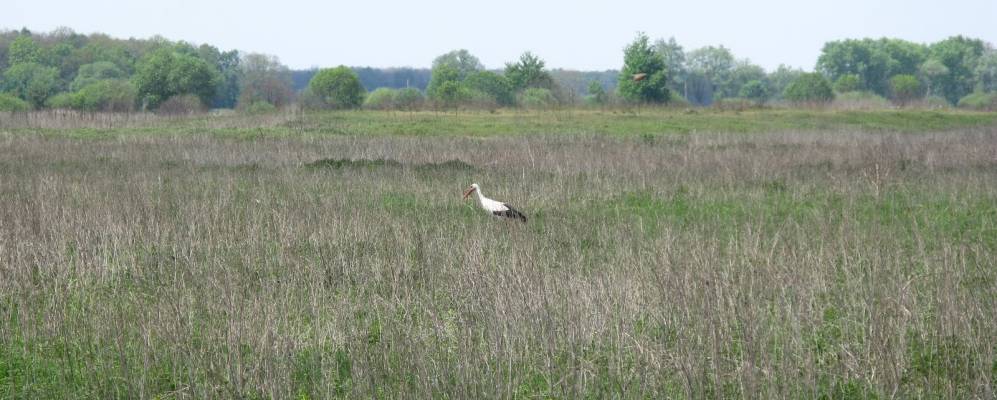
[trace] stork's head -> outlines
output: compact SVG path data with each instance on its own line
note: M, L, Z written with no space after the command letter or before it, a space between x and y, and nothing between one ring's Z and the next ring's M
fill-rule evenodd
M470 186L470 187L465 190L463 194L463 199L465 199L473 193L479 189L479 188L478 184L474 183Z

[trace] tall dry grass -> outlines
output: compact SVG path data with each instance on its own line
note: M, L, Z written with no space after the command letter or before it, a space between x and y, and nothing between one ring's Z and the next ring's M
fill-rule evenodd
M24 135L0 137L0 398L318 398L341 397L428 398L894 398L992 398L997 380L997 210L997 131L981 129L941 134L706 134L620 139L592 136L478 138L354 137L228 140L199 136L82 140ZM514 204L532 217L526 226L494 221L460 200L461 188L478 181L486 195ZM398 161L312 165L317 159Z

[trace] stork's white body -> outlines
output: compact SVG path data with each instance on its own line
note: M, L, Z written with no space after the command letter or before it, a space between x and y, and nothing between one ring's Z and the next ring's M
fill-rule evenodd
M470 194L474 194L480 207L496 218L503 218L518 219L526 223L527 217L506 203L501 202L485 197L477 184L473 184L465 192L464 196L465 200Z
M477 201L481 208L491 213L500 212L510 210L505 204L486 197L481 194L480 190L476 190L474 193Z

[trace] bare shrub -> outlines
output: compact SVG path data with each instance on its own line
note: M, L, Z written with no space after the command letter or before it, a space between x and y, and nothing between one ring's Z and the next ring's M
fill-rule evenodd
M197 114L205 112L206 108L199 98L194 95L189 94L185 95L180 95L171 97L162 103L156 108L155 113L159 115L170 116L180 116Z

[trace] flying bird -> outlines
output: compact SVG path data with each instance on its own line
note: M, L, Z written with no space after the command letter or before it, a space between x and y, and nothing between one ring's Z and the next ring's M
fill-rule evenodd
M508 204L493 200L485 197L481 192L478 184L474 183L468 189L464 191L463 198L466 200L473 192L476 196L476 198L481 208L498 218L502 218L517 219L525 223L528 220L526 216Z
M632 76L633 81L638 82L643 80L647 77L647 73L637 73Z

